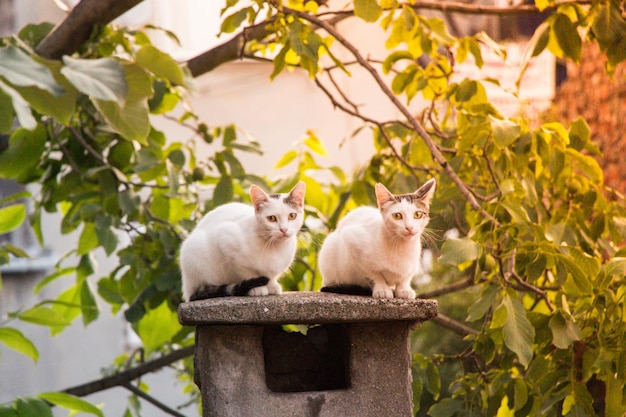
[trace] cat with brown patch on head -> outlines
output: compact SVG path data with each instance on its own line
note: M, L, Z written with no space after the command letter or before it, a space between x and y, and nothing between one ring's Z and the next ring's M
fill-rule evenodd
M236 202L220 206L206 214L197 225L181 246L179 259L182 275L183 299L187 301L233 295L263 296L282 292L278 279L292 264L297 248L297 235L303 223L304 214L305 182L298 182L288 194L268 194L255 184L250 187L252 205Z
M435 189L435 180L431 179L425 183L412 194L393 195L384 185L378 183L375 188L378 207L360 207L353 210L340 220L336 229L324 241L318 257L318 264L323 280L322 292L329 292L359 295L371 295L376 298L415 298L416 293L411 286L412 277L421 270L422 235L428 223L430 205Z

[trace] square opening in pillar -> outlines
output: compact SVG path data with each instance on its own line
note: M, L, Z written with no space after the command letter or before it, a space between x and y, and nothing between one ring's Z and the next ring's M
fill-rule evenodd
M263 348L265 368L265 376L267 387L274 392L298 392L348 389L350 384L349 371L349 345L346 328L342 325L319 325L304 327L305 331L289 331L290 326L265 326L263 337Z

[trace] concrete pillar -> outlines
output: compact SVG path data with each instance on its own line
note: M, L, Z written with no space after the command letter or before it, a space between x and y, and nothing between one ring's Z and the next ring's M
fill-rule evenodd
M408 417L412 415L411 358L409 347L409 333L414 326L437 315L437 302L432 300L377 299L366 297L307 292L295 292L270 297L225 297L181 304L178 311L181 324L196 326L196 382L201 389L204 417L236 417L247 416L270 417L302 416L307 417L381 417ZM289 332L282 327L287 324L306 324L305 332Z

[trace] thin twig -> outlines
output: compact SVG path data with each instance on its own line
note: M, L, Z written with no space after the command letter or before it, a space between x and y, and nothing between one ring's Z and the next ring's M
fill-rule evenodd
M104 160L103 156L92 147L89 144L79 131L72 126L65 126L72 133L74 137L83 147L86 151L90 154L99 162L103 165L109 166L108 162Z
M563 5L591 5L593 0L566 0L553 3L543 9L540 9L534 5L499 6L471 4L452 1L440 1L418 0L409 4L403 3L400 5L405 5L417 11L422 10L431 10L440 11L443 13L455 13L471 15L483 15L514 16L528 14L535 14L552 11ZM339 20L343 17L354 15L354 11L350 9L328 12L318 14L318 17L322 17L333 16L330 21Z
M417 298L425 299L432 298L458 291L467 288L471 287L475 285L473 278L470 276L469 278L455 282L439 288L429 291L424 292L417 295Z
M527 282L520 276L519 276L515 270L515 264L516 250L514 250L512 254L509 258L509 263L506 270L500 261L500 267L503 274L504 279L509 285L513 285L510 280L511 276L519 286L518 290L523 290L531 292L536 294L543 299L551 313L554 312L555 308L548 296L546 292L539 288Z
M466 336L472 334L478 334L478 331L440 313L435 317L430 320L462 336Z
M127 389L137 396L147 401L152 404L156 407L168 414L177 417L184 417L186 416L162 403L138 388L133 385L129 383L125 383L121 385L121 386Z
M320 26L332 36L345 48L352 54L363 68L368 71L379 87L392 103L402 114L423 140L433 157L459 189L461 193L466 199L474 210L478 211L486 218L496 225L501 224L493 216L482 208L472 193L456 173L453 168L441 153L437 146L423 126L399 100L393 93L381 77L379 73L373 68L361 54L359 50L353 45L341 34L323 20L307 13L285 7L282 8L284 12L296 16L313 24Z

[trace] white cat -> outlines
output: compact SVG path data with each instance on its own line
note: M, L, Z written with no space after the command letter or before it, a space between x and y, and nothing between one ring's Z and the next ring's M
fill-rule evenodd
M323 278L323 286L322 291L348 294L371 295L376 298L415 298L416 293L411 287L412 276L421 270L421 236L429 220L430 203L435 190L435 180L431 179L412 194L394 195L381 184L375 186L378 209L371 207L360 207L348 213L339 223L337 229L325 239L318 257L318 265Z
M182 273L183 296L186 301L230 295L249 295L258 296L272 294L280 294L282 290L277 280L289 268L294 258L297 246L297 234L303 224L304 212L305 182L298 182L288 194L267 194L258 186L252 185L250 189L251 205L240 203L231 203L218 207L205 215L181 246L179 260Z

